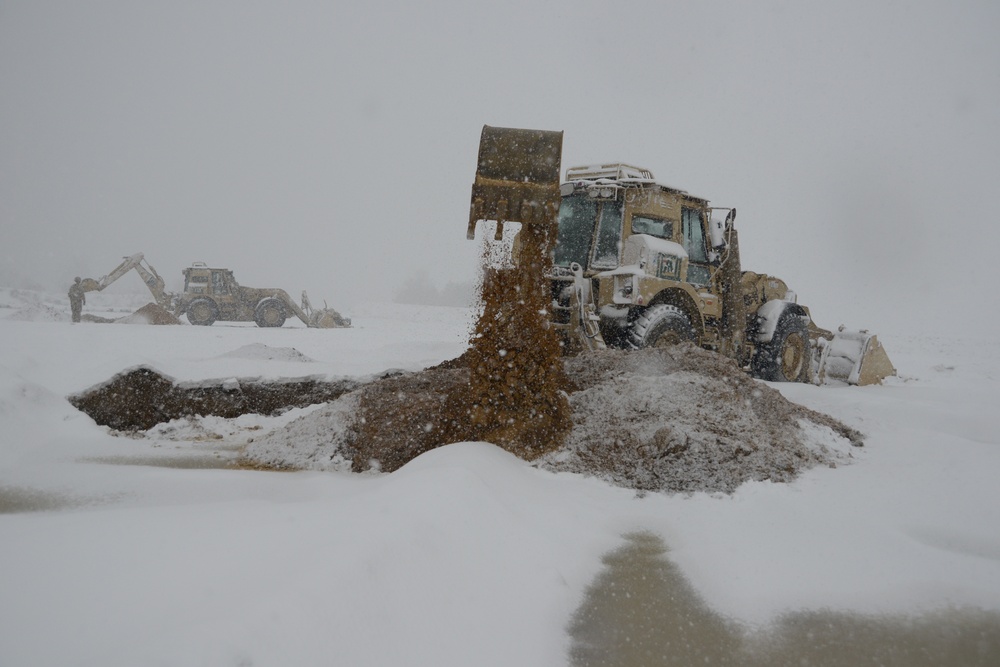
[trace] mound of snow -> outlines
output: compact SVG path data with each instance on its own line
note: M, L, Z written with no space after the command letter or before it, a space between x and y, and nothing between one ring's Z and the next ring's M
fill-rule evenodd
M358 412L360 397L359 392L351 392L328 404L294 420L285 427L275 429L264 435L249 442L244 452L245 458L254 464L279 469L301 469L350 472L352 467L351 446L356 436L354 415Z
M246 345L227 353L222 354L217 358L236 358L258 360L267 360L291 362L314 362L315 360L293 348L279 347L270 347L260 342Z
M18 308L11 313L9 319L18 321L37 322L49 322L66 321L70 319L68 314L50 305L39 303L35 303Z

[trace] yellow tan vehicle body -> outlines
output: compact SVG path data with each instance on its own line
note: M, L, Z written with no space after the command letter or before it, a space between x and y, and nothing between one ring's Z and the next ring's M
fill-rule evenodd
M552 295L551 323L562 333L566 352L610 346L632 348L689 340L733 359L758 378L781 381L875 383L896 372L880 344L868 332L827 331L818 327L783 280L741 269L734 209L712 207L708 200L657 182L648 170L616 162L567 169L565 182L557 188L563 133L485 126L481 138L478 169L472 191L468 237L473 239L477 220L498 219L497 239L505 220L550 227L555 238L550 283ZM514 263L520 265L527 259L518 255L515 241Z
M176 315L186 314L190 324L209 326L216 321L254 322L260 327L281 327L290 316L294 316L310 328L350 327L351 321L330 308L314 310L311 306L306 293L302 293L302 305L297 305L287 292L278 288L259 288L245 287L237 282L231 270L211 267L202 262L196 262L190 267L184 269L185 287L183 292L174 298Z
M185 279L184 291L177 295L165 290L165 282L156 271L144 258L143 252L128 256L112 271L99 279L85 278L80 282L84 292L101 291L133 269L139 274L158 305L178 316L186 314L190 323L198 325L210 325L217 321L254 321L261 327L281 327L289 316L294 316L311 328L329 328L350 327L352 321L331 308L313 309L304 290L301 306L295 303L285 291L277 288L250 288L241 286L235 279L231 270L211 268L199 261L182 271Z

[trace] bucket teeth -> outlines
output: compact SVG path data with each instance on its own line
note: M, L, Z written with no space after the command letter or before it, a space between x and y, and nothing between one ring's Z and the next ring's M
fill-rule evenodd
M496 238L500 240L505 222L517 222L527 225L552 225L560 202L559 177L561 162L562 132L491 127L484 126L481 138L477 171L473 186L467 237L473 240L478 220L494 220L498 222Z

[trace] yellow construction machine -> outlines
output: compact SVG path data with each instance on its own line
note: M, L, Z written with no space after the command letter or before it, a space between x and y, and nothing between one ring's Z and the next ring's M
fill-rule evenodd
M689 341L732 358L756 378L773 381L877 383L896 372L877 338L865 331L829 331L815 326L809 312L780 278L742 270L734 208L713 207L708 200L658 182L649 170L620 163L601 164L567 169L565 181L560 184L562 132L483 126L467 235L471 239L480 220L497 221L496 238L501 239L505 222L548 228L551 239L542 288L551 292L550 320L561 336L564 353L605 347L640 348ZM511 260L517 267L536 260L519 256L516 237Z
M113 271L97 280L89 278L80 281L84 292L101 291L130 271L135 270L142 278L158 305L177 316L186 315L191 324L209 326L218 321L254 322L261 327L281 327L290 316L295 316L309 328L327 328L350 327L352 321L331 308L313 309L306 293L302 291L302 305L296 304L284 290L273 288L252 288L239 285L230 269L210 268L204 262L196 262L182 271L185 279L183 292L176 294L166 291L164 281L156 271L144 258L143 252L126 257Z

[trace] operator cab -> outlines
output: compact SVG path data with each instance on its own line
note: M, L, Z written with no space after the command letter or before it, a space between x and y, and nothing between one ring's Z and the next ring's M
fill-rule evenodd
M568 270L574 263L580 265L588 275L620 267L625 240L634 235L645 235L679 244L686 251L688 260L687 281L699 285L708 285L711 278L711 266L714 255L706 234L707 200L689 195L686 191L657 183L649 170L625 164L615 163L567 169L566 182L561 187L562 198L558 219L558 232L554 255L555 270Z

